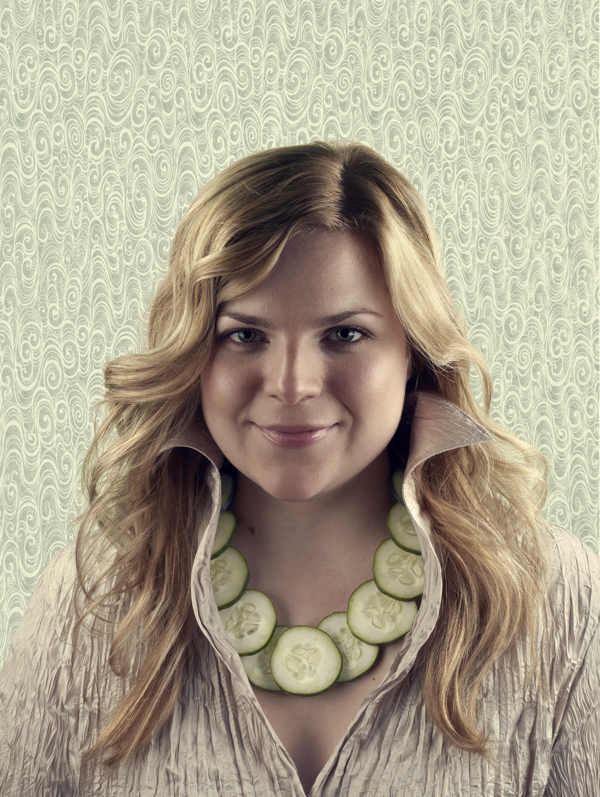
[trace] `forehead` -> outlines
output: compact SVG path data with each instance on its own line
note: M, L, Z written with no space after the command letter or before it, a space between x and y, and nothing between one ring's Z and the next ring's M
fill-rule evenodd
M221 311L229 309L256 309L258 304L267 305L272 309L276 306L288 306L292 309L317 310L323 308L331 309L332 305L344 309L347 304L358 305L385 304L390 301L375 245L367 235L350 232L316 230L291 237L285 246L272 272L258 288L224 304Z

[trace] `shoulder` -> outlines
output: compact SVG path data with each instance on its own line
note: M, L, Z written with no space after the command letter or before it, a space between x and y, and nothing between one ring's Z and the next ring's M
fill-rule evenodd
M25 648L35 657L31 642L35 639L35 649L41 652L44 648L55 647L60 641L64 641L63 631L70 627L74 612L74 587L76 582L75 545L73 541L53 555L39 577L28 605L12 639L11 646L12 652Z
M74 589L77 577L75 555L75 541L72 541L52 556L48 563L42 572L35 587L28 610L37 608L41 609L44 607L48 610L53 609L56 614L64 618L69 615L73 607Z
M73 540L52 556L39 577L28 605L12 639L11 648L26 647L31 650L35 649L40 655L45 651L52 649L54 658L62 660L63 655L71 657L72 638L71 632L84 607L84 596L78 586L78 578L76 562L76 541ZM99 567L105 564L105 557L97 559ZM32 649L32 640L36 641Z
M70 591L76 579L75 550L75 539L53 555L39 577L36 587L36 591L53 597L56 602L60 603L65 599L66 593Z
M8 722L0 723L0 792L16 796L28 793L38 784L37 793L70 794L75 792L80 723L83 733L97 721L92 713L98 690L90 675L90 665L95 665L94 659L88 655L83 663L73 644L71 632L75 619L75 590L76 582L75 543L71 542L53 555L41 574L19 625L12 638L7 658L0 670L0 715L8 718Z
M551 765L546 793L550 795L596 795L597 765L600 759L600 559L593 550L568 530L553 524L547 524L548 540L552 564L548 593L551 610L548 644L542 647L551 702L552 752Z
M54 554L40 575L31 598L11 641L7 657L0 669L0 713L3 704L19 695L32 693L38 695L39 705L62 705L80 693L89 679L83 673L104 671L110 639L96 634L96 622L85 623L78 634L74 635L76 624L82 613L84 598L78 588L75 540ZM98 630L105 628L103 623Z
M546 523L550 568L548 586L548 600L556 645L566 652L572 661L581 661L594 638L598 639L597 629L600 624L600 559L591 548L570 531L557 525Z
M39 577L31 601L43 599L51 602L58 608L64 608L68 604L72 604L78 579L76 560L76 540L73 540L53 555ZM106 544L101 549L93 548L94 571L101 572L114 558L115 551L110 545Z
M62 701L67 688L59 688L65 663L69 656L69 633L72 626L73 612L71 608L75 573L74 542L70 544L53 556L40 575L28 605L12 638L7 657L0 669L0 708L14 717L15 729L30 716L26 711L20 711L19 706L26 703L33 713L46 710L47 705Z
M551 564L550 573L550 581L552 588L564 594L565 600L567 589L571 598L578 596L578 602L582 601L584 605L589 603L589 610L600 614L600 558L591 548L572 532L556 524L546 523L547 537Z

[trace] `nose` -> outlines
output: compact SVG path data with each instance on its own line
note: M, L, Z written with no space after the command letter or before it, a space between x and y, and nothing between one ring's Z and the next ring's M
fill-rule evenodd
M289 405L293 405L302 400L318 396L322 389L321 366L318 353L311 350L308 341L304 345L296 339L296 341L282 342L272 348L265 362L264 390L267 395L278 399Z

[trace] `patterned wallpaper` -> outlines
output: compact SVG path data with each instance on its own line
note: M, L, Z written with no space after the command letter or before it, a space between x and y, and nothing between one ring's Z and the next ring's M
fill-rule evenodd
M46 562L76 535L71 519L84 508L79 473L93 430L93 405L101 398L103 362L138 347L141 317L164 270L172 236L191 199L208 179L235 159L258 149L320 138L356 139L369 144L401 170L424 195L442 246L446 274L473 341L490 368L494 384L493 417L548 455L552 468L546 518L568 528L599 550L598 44L600 6L590 0L202 0L2 0L0 14L0 662Z

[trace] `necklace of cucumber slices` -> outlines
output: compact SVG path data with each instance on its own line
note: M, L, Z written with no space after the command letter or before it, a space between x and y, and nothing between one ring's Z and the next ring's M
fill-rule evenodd
M346 612L334 612L323 619L316 627L301 625L290 627L278 625L275 609L269 597L261 591L247 588L250 574L245 558L231 543L236 529L236 518L229 509L235 492L235 478L228 473L221 473L222 501L210 566L212 586L221 619L232 644L241 657L250 682L259 688L299 695L315 695L326 691L336 684L351 681L370 670L378 659L380 646L396 641L408 633L418 610L416 600L423 594L424 574L418 539L409 514L401 500L404 471L396 469L390 480L390 487L397 502L388 513L387 526L390 537L378 546L373 559L373 578L357 587L349 598Z

